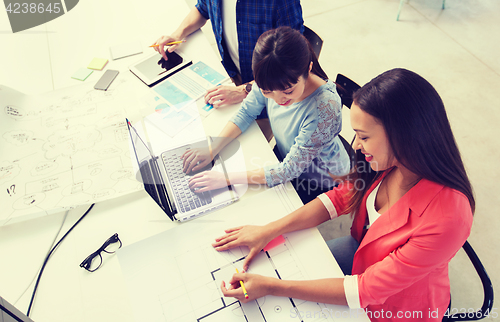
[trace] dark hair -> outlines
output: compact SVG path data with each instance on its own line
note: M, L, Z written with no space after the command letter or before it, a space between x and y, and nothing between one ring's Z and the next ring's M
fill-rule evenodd
M464 194L468 198L473 213L475 209L475 202L471 185L466 173L463 163L448 120L444 105L439 95L431 84L414 72L404 69L396 68L383 73L372 80L353 94L353 102L364 111L379 120L385 129L394 157L406 168L420 177L454 189ZM379 175L372 171L355 171L355 177L366 179L363 191L356 191L351 199L350 210L357 210L365 193Z
M282 26L265 32L259 37L253 52L252 64L252 68L255 81L261 89L270 91L279 90L283 91L287 89L292 85L297 83L300 75L307 79L309 72L310 63L313 62L312 72L325 80L328 78L326 74L319 65L317 58L310 43L299 31L286 26Z

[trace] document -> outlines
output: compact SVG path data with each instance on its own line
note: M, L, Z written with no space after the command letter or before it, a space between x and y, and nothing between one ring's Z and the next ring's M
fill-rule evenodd
M222 236L225 229L246 224L261 225L286 215L301 205L299 198L291 200L286 193L284 186L280 185L246 200L241 201L214 213L197 219L142 241L123 247L117 253L124 278L128 287L136 321L250 321L334 321L335 315L350 314L348 307L329 305L282 297L266 296L257 300L244 304L233 298L225 298L220 289L222 281L228 282L237 269L242 270L242 263L248 252L248 247L239 247L223 252L216 252L211 245L217 237ZM248 272L284 279L305 280L314 278L341 277L342 273L317 229L313 228L283 235L286 242L256 256L250 265ZM369 321L362 316L354 321Z
M35 96L30 96L0 85L0 103L3 115L0 119L0 201L2 208L0 215L0 225L6 224L83 204L87 204L119 196L142 189L142 185L136 180L128 148L129 136L125 120L124 108L127 104L127 98L114 91L95 91L92 83L73 87Z
M225 83L229 78L219 73L201 61L199 61L168 78L159 84L153 87L151 91L143 97L142 102L151 112L146 118L157 127L162 129L164 133L171 137L175 137L178 133L197 118L205 118L214 107L205 103L203 98L207 90L219 84Z

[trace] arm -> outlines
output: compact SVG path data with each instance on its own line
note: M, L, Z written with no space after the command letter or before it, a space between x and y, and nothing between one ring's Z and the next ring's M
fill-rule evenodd
M252 122L262 111L266 106L265 99L256 85L254 85L254 89L243 102L240 108L236 114L225 127L214 141L212 145L210 153L206 150L204 155L194 156L188 159L186 155L192 152L187 152L184 156L184 171L188 174L191 170L195 171L201 169L205 166L228 144L235 138L248 128ZM257 183L266 183L260 179L261 171L254 173L246 174L236 174L239 177L238 182L249 182L243 178L250 178L250 182ZM223 183L223 176L219 175L215 178L215 174L211 173L211 178L205 177L204 182L208 182L216 178L217 184L215 185L220 188ZM200 181L197 187L204 186ZM196 165L199 160L201 164ZM215 186L211 186L213 190Z
M222 282L221 289L225 297L234 297L243 302L247 302L267 295L282 296L312 301L342 305L347 305L344 289L344 278L338 278L304 281L290 281L246 273L233 274L228 287ZM227 230L225 236L217 239L213 246L220 251L243 245L250 247L250 252L243 263L243 267L246 272L251 260L270 240L281 234L307 228L314 227L330 218L330 215L319 199L315 199L287 216L263 226L245 226ZM249 298L245 299L239 284L240 280L244 282Z
M164 59L167 59L164 48L167 43L181 40L200 28L205 24L208 19L203 16L196 7L193 7L189 13L174 33L170 36L166 35L159 38L153 45L160 45L153 48L162 55ZM173 52L177 48L178 44L176 45L169 46L168 51Z
M223 251L231 249L235 247L246 246L251 250L243 263L243 267L246 271L250 263L254 256L258 254L270 241L276 237L285 233L299 230L314 227L330 219L330 214L319 199L315 199L301 207L288 215L276 221L271 222L264 226L245 226L229 229L225 231L225 235L216 239L212 246L218 251Z
M242 102L246 98L248 94L245 88L246 88L247 83L237 86L232 86L220 85L215 87L208 90L205 96L205 102L214 106L215 109L221 106L226 105L236 104ZM254 84L254 81L251 81L250 84Z
M228 122L221 132L207 148L201 149L192 149L187 151L182 155L183 161L183 171L186 173L194 172L205 167L208 163L212 161L215 156L228 144L234 139L239 136L242 132L238 126L231 122Z
M216 171L206 171L198 173L191 178L189 182L189 188L193 190L197 193L200 193L225 187L234 184L264 184L266 183L264 171L261 167L255 170L251 170L244 172L233 172L229 173L227 178L224 173Z
M343 283L343 278L335 278L304 281L294 281L284 280L252 274L242 273L234 274L230 282L230 287L226 288L224 281L220 287L225 297L233 297L244 303L248 302L267 295L281 296L322 303L326 303L340 305L347 305ZM241 289L239 281L243 281L249 297L248 299L245 298Z

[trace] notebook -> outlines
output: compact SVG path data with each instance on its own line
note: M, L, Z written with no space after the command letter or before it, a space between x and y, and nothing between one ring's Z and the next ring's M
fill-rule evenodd
M196 193L189 188L188 182L191 177L197 173L213 169L223 173L228 176L222 159L217 155L211 164L197 172L188 174L183 173L181 156L189 149L199 147L208 147L208 142L204 140L183 145L162 152L160 156L155 156L133 126L127 121L129 133L139 169L138 178L144 185L146 191L169 217L172 221L183 221L190 220L226 206L240 199L232 186L227 187L202 193Z

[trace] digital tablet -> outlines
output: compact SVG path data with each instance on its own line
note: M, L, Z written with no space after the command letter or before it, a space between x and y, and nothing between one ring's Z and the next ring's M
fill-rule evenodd
M150 87L163 80L169 76L189 65L193 62L186 57L182 52L174 52L170 53L166 52L168 60L165 60L159 53L155 52L154 54L143 59L129 67L130 71Z

